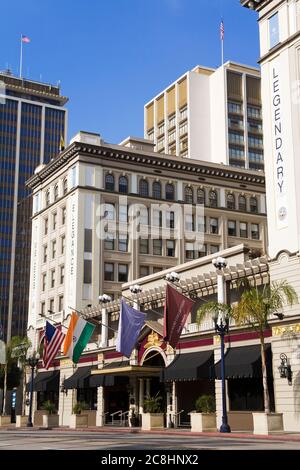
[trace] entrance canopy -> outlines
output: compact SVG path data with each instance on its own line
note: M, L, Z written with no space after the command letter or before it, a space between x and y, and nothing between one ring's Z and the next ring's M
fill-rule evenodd
M162 371L161 377L161 381L169 382L170 381L175 381L196 380L210 378L210 370L213 365L214 359L214 355L213 351L204 351L200 352L184 353L177 355L172 363Z
M129 361L123 361L121 362L113 362L104 366L102 369L96 369L92 370L90 378L90 382L91 386L95 386L106 385L106 386L119 384L124 383L128 383L129 377L133 376L140 377L152 377L159 376L160 370L161 372L161 367L152 367L138 366L130 365Z
M39 372L36 376L33 381L33 390L42 392L49 391L58 391L59 389L59 377L60 373L59 370L54 370L56 371ZM28 392L30 391L30 387L31 381L26 384L26 391Z
M230 348L225 355L225 378L249 378L260 377L262 376L261 361L261 352L260 345L251 345L253 346L237 347ZM269 344L266 347L266 352L267 372L270 377L272 373L271 360L271 348ZM216 373L211 375L218 379L221 379L221 361L218 361L212 369Z
M92 367L90 366L85 366L83 367L79 367L72 376L66 379L65 378L64 385L65 389L89 388L88 379L89 378L91 371Z

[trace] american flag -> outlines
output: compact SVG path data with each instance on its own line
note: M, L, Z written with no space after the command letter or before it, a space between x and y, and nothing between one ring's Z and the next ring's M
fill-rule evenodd
M29 37L22 34L21 39L23 43L30 43L30 39Z
M48 369L51 363L55 357L58 352L65 337L65 335L58 328L54 327L51 323L47 321L46 323L44 339L43 362L43 367Z
M224 24L223 20L221 20L220 27L220 38L222 42L224 39Z

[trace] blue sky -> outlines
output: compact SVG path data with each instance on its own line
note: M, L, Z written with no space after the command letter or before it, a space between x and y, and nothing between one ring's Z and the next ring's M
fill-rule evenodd
M223 15L225 28L225 58L255 66L259 55L259 41L256 14L241 7L239 0L15 0L1 3L0 49L0 69L11 67L14 73L18 74L21 32L31 38L31 44L24 44L23 75L31 79L54 83L60 81L63 94L69 96L69 138L79 130L99 132L106 141L117 143L129 135L143 136L143 106L152 97L186 71L198 64L213 67L220 65L221 58L219 28L220 20Z

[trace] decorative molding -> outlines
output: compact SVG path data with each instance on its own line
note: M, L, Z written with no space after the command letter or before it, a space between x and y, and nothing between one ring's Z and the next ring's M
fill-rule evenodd
M296 323L296 324L281 326L276 326L272 327L272 336L282 336L290 333L299 334L300 334L300 323Z
M61 359L60 362L60 366L61 370L63 368L67 368L73 366L73 363L71 359Z
M163 341L160 339L158 334L152 330L152 332L148 335L147 340L147 342L144 347L145 350L150 348L154 346L159 347L162 345Z

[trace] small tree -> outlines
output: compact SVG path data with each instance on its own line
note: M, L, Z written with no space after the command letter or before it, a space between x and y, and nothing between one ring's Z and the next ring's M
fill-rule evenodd
M161 405L162 399L163 398L159 395L159 391L155 396L147 396L144 401L144 409L145 413L160 413L162 409L162 403Z
M57 411L54 403L49 400L48 400L44 402L42 406L42 409L48 412L49 415L56 414Z
M215 400L214 396L210 395L203 395L199 396L195 403L195 407L197 412L202 413L214 413L216 408L215 405Z

